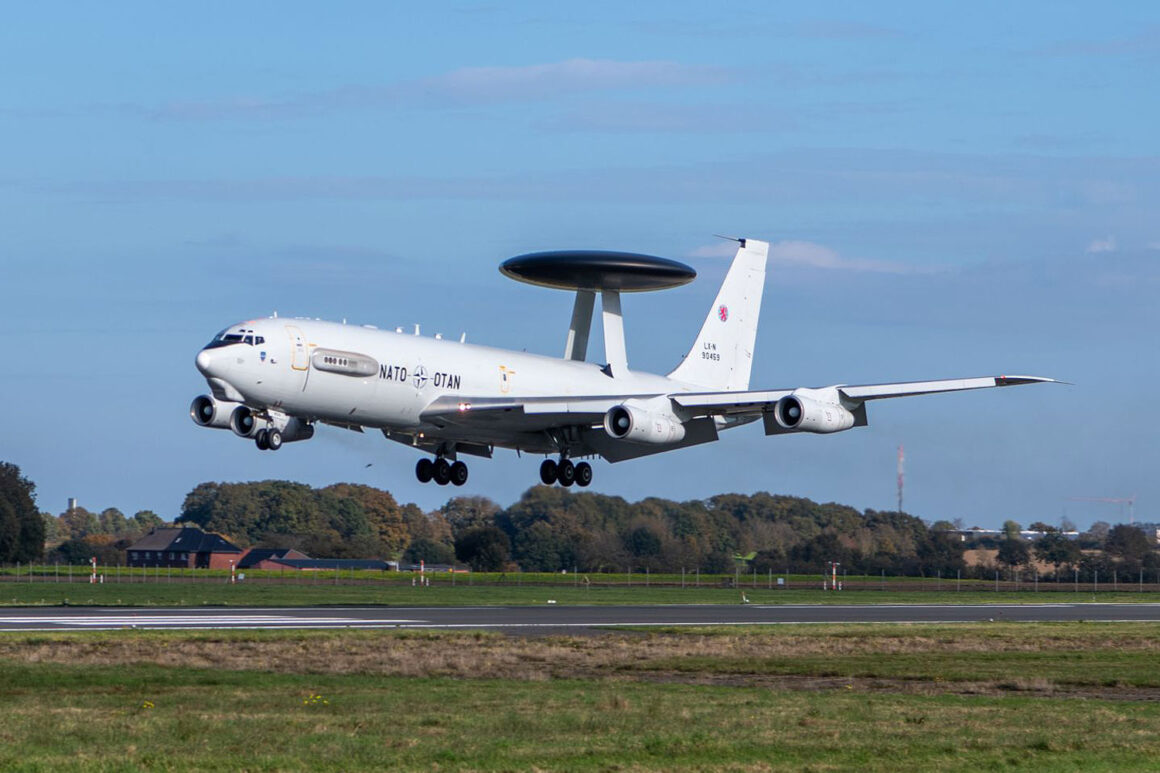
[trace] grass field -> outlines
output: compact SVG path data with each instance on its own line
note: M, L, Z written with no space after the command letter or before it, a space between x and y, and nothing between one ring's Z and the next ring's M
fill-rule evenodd
M770 590L762 588L683 587L610 584L584 587L519 584L434 584L428 588L395 583L273 582L246 582L230 585L224 579L214 582L128 582L104 584L8 581L0 583L0 605L203 606L391 605L396 606L511 605L545 604L550 598L560 604L740 604L742 591L752 604L786 604L960 603L965 604L1077 602L1160 603L1160 592L1134 590L1087 592L1045 591L935 590L914 590L904 583L889 585L890 590L824 591L817 589Z
M1150 770L1160 752L1160 624L996 624L946 626L816 626L612 634L596 637L511 638L493 634L360 631L324 632L147 632L12 634L0 636L1 769L8 770L739 770L896 770L902 765L919 769Z

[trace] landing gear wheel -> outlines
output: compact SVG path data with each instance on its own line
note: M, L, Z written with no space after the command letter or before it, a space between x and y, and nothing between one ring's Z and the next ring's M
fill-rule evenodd
M591 483L593 476L592 466L586 462L581 462L575 465L575 483L581 487L586 487Z
M557 481L558 471L558 465L553 459L545 459L540 466L540 478L544 485L552 485Z
M576 480L576 468L570 460L565 459L559 463L557 473L559 483L566 487L571 486Z
M266 445L269 450L276 451L282 447L283 439L281 432L277 428L272 428L266 431Z
M451 466L444 458L439 458L434 463L434 479L437 484L442 486L449 484L451 477Z
M268 439L268 431L264 429L257 431L255 438L255 444L259 450L269 450Z
M424 457L419 460L416 465L416 476L420 483L427 483L431 481L434 475L434 464L431 459Z
M461 486L465 484L468 478L468 469L466 464L461 461L457 461L450 466L450 482L457 486Z

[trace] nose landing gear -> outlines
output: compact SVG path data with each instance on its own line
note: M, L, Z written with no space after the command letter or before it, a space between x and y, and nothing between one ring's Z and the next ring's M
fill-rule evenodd
M433 480L440 486L450 483L460 487L465 484L468 478L468 469L466 464L461 461L450 463L440 455L437 459L421 458L416 465L416 476L420 483L426 483Z
M584 488L591 483L593 476L591 465L586 462L580 462L575 464L567 458L562 458L559 462L547 458L540 466L540 479L546 485L551 485L558 482L565 487L569 487L575 483Z

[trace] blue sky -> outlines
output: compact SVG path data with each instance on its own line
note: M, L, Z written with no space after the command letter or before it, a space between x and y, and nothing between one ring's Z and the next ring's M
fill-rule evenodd
M774 243L754 370L754 386L786 387L1022 372L1058 377L1076 384L872 404L869 427L830 437L766 438L753 426L710 446L597 470L595 489L633 499L766 490L883 509L894 506L895 447L908 448L907 510L974 523L1118 520L1115 507L1067 502L1067 496L1138 496L1137 517L1160 520L1160 478L1150 391L1160 379L1155 332L1160 321L1160 105L1160 13L1152 3L800 4L586 3L582 4L203 4L195 9L154 4L27 4L7 9L0 31L0 260L4 284L1 459L17 462L39 486L41 507L58 513L71 495L90 508L153 509L170 518L199 481L293 478L316 485L348 480L380 486L430 509L453 492L413 481L413 451L333 429L272 455L188 421L187 403L205 388L192 363L197 349L226 323L272 312L402 326L551 354L561 351L570 302L564 294L513 284L495 270L502 258L533 250L580 247L642 251L688 261L702 277L681 290L625 299L631 364L664 372L687 350L727 264L714 232L752 236ZM466 492L511 502L536 479L536 461L507 454L474 465Z

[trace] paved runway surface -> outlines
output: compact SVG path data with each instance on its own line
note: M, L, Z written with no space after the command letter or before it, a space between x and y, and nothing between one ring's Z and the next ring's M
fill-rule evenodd
M832 623L911 622L942 623L982 621L1160 621L1160 604L1088 604L966 605L727 605L456 607L350 607L133 609L119 608L0 608L0 630L216 629L373 628L497 629L518 633L540 633L621 626L670 626Z

